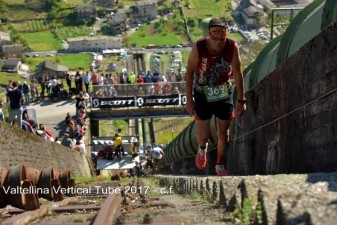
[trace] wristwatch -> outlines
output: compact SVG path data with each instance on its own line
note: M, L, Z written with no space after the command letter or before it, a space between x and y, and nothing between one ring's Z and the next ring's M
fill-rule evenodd
M247 100L245 99L237 99L237 101L241 104L246 104L247 102Z

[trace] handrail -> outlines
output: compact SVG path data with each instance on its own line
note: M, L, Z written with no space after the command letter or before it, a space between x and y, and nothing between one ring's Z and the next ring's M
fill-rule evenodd
M145 96L150 96L157 95L162 96L176 94L185 94L186 90L185 89L185 81L179 82L160 82L152 83L130 84L119 84L97 85L93 85L89 93L90 97L105 98L122 97Z

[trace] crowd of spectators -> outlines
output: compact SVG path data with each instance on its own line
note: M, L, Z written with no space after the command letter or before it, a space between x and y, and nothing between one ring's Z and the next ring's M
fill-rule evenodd
M73 88L72 83L72 77L68 73L66 77L69 92L74 93L86 92L95 97L113 97L131 95L162 95L179 94L184 86L182 82L171 82L167 81L166 76L162 75L158 70L154 70L153 74L148 70L146 74L143 70L140 70L137 75L131 71L130 73L124 72L112 74L97 73L96 71L91 72L87 71L81 74L78 70L73 78L75 85ZM92 87L90 91L90 83Z
M48 127L43 124L38 124L34 117L32 119L28 108L31 103L30 94L32 84L37 84L33 78L30 87L26 81L22 84L18 81L9 80L6 90L6 99L7 107L4 102L0 99L0 121L6 122L5 113L5 108L8 109L8 116L7 120L9 124L41 137L46 140L67 146L73 150L78 151L84 154L86 153L85 146L83 138L86 130L85 122L87 117L86 112L89 100L88 94L84 91L74 98L76 101L76 115L74 119L68 112L65 123L66 129L63 136L60 137L52 132ZM58 82L56 80L51 83L53 83L52 87L56 87ZM43 95L42 91L39 96ZM36 91L36 96L38 96Z

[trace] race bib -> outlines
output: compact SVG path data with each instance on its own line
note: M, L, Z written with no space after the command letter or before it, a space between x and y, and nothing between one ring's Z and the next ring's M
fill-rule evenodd
M204 88L204 92L206 96L208 102L214 102L219 101L225 99L229 96L228 90L226 82L220 85L214 86L205 86Z

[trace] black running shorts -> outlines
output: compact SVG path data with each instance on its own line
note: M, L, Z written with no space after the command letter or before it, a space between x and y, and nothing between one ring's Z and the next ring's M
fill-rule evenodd
M207 120L211 119L212 115L214 115L218 118L222 120L230 120L234 118L234 114L233 109L234 111L233 100L231 99L226 99L215 102L207 102L206 95L195 90L194 91L195 113L195 119L198 120Z

